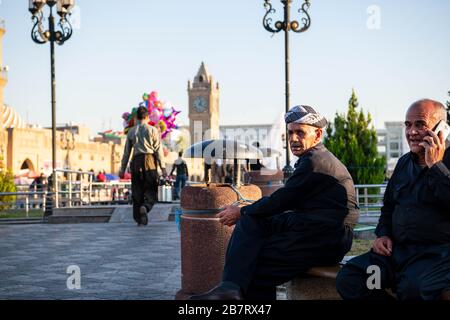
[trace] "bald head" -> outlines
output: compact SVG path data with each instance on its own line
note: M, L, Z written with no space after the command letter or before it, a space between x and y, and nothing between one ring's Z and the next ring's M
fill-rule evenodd
M447 121L447 115L445 107L439 102L429 99L424 99L416 102L411 105L406 114L405 126L406 136L409 145L412 152L424 158L425 150L421 145L425 137L429 136L429 130L433 130L438 123L442 120Z
M447 121L447 114L446 109L443 104L437 101L429 99L423 99L418 101L417 101L411 105L408 111L425 113L429 115L431 121L435 124L442 120Z

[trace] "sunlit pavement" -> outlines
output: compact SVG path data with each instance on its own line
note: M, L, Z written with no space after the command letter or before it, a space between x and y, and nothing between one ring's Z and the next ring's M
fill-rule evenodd
M127 300L131 299L162 300L172 300L181 285L180 238L176 223L167 221L151 222L147 227L138 227L133 223L121 223L54 225L47 224L31 225L0 225L0 299L116 299ZM76 289L77 281L77 266L80 272L80 289Z

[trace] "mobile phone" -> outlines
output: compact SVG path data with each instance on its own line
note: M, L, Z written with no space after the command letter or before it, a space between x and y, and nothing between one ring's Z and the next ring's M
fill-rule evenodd
M449 137L450 133L450 127L445 121L441 120L436 126L433 130L433 132L437 134L442 131L443 132L444 140L445 141Z

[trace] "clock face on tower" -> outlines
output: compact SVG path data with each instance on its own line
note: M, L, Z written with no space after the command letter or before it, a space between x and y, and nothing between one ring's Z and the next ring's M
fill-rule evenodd
M197 97L194 101L193 106L197 112L204 112L206 110L207 106L206 100L202 97Z

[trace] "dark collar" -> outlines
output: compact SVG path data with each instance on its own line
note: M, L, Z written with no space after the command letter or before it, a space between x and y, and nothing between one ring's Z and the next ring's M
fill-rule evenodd
M314 152L325 149L325 147L323 143L322 142L309 149L304 153L300 156L296 163L295 162L294 168L297 168L303 160L304 159L309 156L312 152Z

